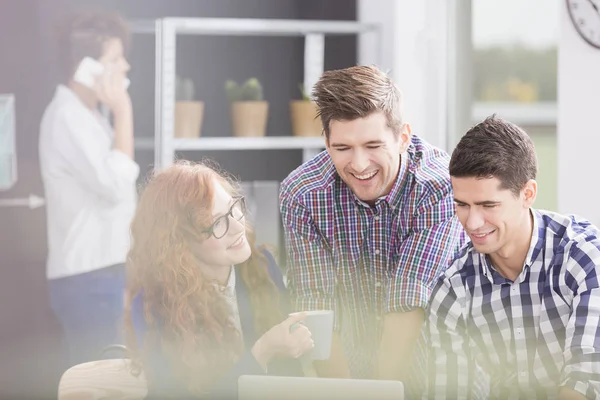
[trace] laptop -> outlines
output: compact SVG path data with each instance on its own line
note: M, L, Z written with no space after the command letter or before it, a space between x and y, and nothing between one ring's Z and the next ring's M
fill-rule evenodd
M399 381L321 378L309 377L286 377L262 375L244 375L239 378L238 385L238 400L327 400L331 399L358 400L372 399L377 400L404 400L404 385Z

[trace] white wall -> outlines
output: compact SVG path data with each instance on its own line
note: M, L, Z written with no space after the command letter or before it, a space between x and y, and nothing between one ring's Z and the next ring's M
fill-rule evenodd
M439 147L448 150L454 147L455 140L461 136L471 124L471 80L470 76L471 30L471 0L358 0L358 19L362 22L377 23L382 26L381 39L367 34L359 40L358 59L360 64L375 64L388 71L403 93L405 118L412 126L413 132Z
M446 0L358 0L358 21L382 24L382 38L367 35L359 40L358 60L361 65L376 64L389 73L403 93L405 120L411 125L413 132L439 147L445 148L447 136L446 78L447 46Z
M575 213L589 219L600 227L600 56L600 49L595 49L580 38L571 23L565 6L561 3L558 75L558 122L557 126L558 144L558 210L563 213Z

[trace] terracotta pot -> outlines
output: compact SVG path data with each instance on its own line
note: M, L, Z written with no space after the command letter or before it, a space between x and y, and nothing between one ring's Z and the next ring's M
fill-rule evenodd
M235 102L231 104L231 114L233 133L234 136L243 137L260 137L266 135L266 128L268 116L269 103L265 101L244 101L242 102Z
M204 110L204 102L198 101L177 101L175 105L175 119L174 136L177 138L198 138L201 134Z
M321 136L323 128L320 118L317 118L317 107L315 103L311 101L295 100L290 102L290 111L293 135L296 136L308 137Z

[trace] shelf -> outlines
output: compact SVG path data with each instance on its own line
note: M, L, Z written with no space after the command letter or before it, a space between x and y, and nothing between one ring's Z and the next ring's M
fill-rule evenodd
M206 137L195 139L173 139L172 143L174 150L200 150L204 151L225 150L265 150L288 149L324 149L325 145L323 137L302 137L280 136L268 136L264 137ZM152 149L154 146L154 140L150 138L135 138L135 147L139 149Z
M169 17L153 21L147 20L132 21L133 32L154 34L156 38L155 65L155 130L158 140L146 139L137 139L135 144L137 149L154 149L155 168L159 170L173 163L176 151L186 150L197 151L302 149L302 159L305 163L325 147L323 137L292 137L288 136L251 138L227 137L204 137L196 139L177 139L173 138L177 49L177 34L198 35L245 36L289 36L304 37L304 73L303 84L305 88L312 88L324 72L325 42L325 35L358 35L369 33L381 36L380 24L361 23L354 21L342 21L234 18L191 18Z
M134 136L134 148L140 150L153 150L155 146L154 140L155 139L146 137L140 138L135 138Z
M300 36L313 33L333 35L346 35L376 31L379 27L374 24L368 24L351 21L292 20L288 19L258 19L246 18L242 19L230 18L169 18L161 20L172 25L177 33L186 34L221 35L294 36ZM155 21L149 20L138 20L132 22L132 30L137 33L155 33Z

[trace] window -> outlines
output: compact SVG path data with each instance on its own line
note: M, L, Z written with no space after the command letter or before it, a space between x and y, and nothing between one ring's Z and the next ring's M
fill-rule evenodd
M557 89L557 64L558 18L559 7L558 0L473 0L472 14L473 18L472 36L473 40L474 99L478 102L513 102L522 103L545 102L555 102Z
M538 196L534 207L544 209L557 210L556 115L559 11L564 2L557 0L472 0L472 21L473 101L472 114L474 124L493 113L523 127L534 140L539 162L538 185Z

